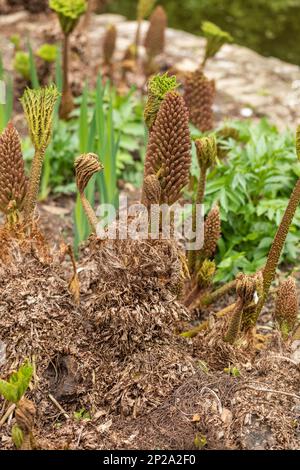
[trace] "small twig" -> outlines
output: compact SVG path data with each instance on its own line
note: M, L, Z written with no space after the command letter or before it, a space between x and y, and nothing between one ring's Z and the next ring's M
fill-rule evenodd
M10 416L12 414L16 407L16 404L12 404L7 410L5 414L3 416L0 421L0 427L4 425L6 421Z
M256 391L269 393L280 394L294 398L299 399L300 401L300 396L290 392L281 391L281 390L268 389L266 385L266 388L262 387L257 387L253 385L249 384L245 384L240 388L249 388Z
M53 396L54 395L49 394L48 396L49 398L52 402L64 416L66 419L70 419L69 415L67 413L63 408Z

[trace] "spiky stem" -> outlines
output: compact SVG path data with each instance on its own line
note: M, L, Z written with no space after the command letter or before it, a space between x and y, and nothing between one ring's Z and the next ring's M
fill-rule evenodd
M59 112L61 119L66 119L71 111L72 111L74 107L73 98L70 88L69 83L69 78L68 74L69 68L69 33L64 33L63 50L63 89L61 103Z
M274 279L276 273L276 269L280 258L289 229L300 201L300 177L295 186L284 214L276 234L269 252L266 264L263 270L263 294L259 300L256 313L255 324L268 296L271 284Z
M193 306L194 308L198 308L202 306L206 306L210 305L232 290L236 287L236 279L225 284L219 288L212 292L207 293L202 296L201 295L199 299L196 293L200 294L199 290L197 290L197 285L194 289L189 295L184 302L184 305L188 307Z
M96 215L91 205L85 195L84 192L80 192L80 196L83 208L87 217L89 223L93 232L96 233L96 230L98 222Z
M227 332L225 336L224 341L229 343L232 344L234 343L240 330L244 302L243 299L239 298L236 303L235 308L233 312L232 318Z
M196 219L197 211L196 209L198 204L203 204L206 184L207 170L209 169L205 166L201 166L200 169L200 177L198 181L197 193L196 198L195 204L193 208L192 219L192 227L193 233L195 232L197 224L196 223ZM196 250L190 250L188 253L188 264L190 272L191 273L195 272L194 271L196 259Z
M32 163L29 180L28 187L25 199L24 208L24 217L25 221L31 220L35 207L38 196L40 179L42 171L42 167L45 153L45 149L36 149Z
M180 336L187 338L192 338L202 331L208 329L209 325L209 320L205 320L200 324L190 330L181 333ZM235 303L231 305L226 307L220 311L214 316L217 318L221 318L228 314L230 314L233 310L235 306Z

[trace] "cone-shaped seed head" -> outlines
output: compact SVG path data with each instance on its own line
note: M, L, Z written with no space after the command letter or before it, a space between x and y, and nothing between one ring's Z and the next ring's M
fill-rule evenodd
M114 25L110 25L107 29L105 35L103 43L103 55L105 64L110 64L114 53L116 44L117 32L116 28Z
M10 123L2 133L0 136L0 209L3 213L8 214L12 205L13 201L15 206L18 210L22 210L24 198L26 193L27 183L24 168L24 163L22 155L20 138L17 131L14 126Z
M200 130L204 132L211 130L214 126L213 117L213 109L212 109L215 96L215 86L214 82L207 79L201 70L197 70L197 71L187 74L184 87L184 99L189 110L191 122Z
M198 161L200 168L205 168L207 169L211 167L216 163L217 159L217 143L216 139L214 135L209 135L211 136L204 137L196 140L195 142L197 154Z
M150 24L145 38L144 45L147 52L148 56L152 58L160 54L164 51L165 43L165 31L167 27L167 16L163 7L157 6L152 14L150 18Z
M87 153L89 154L84 154L77 157L74 164L76 177L76 182L79 192L83 193L89 181L94 174L102 170L103 168L102 164L101 164L97 155L92 153Z
M142 203L147 207L150 207L151 204L159 204L161 196L161 187L158 179L156 175L152 174L145 177L143 185Z
M212 282L213 278L215 274L216 267L215 262L207 259L205 259L197 273L197 282L199 287L203 288L207 288Z
M50 8L56 12L58 16L61 26L62 30L64 34L68 34L72 32L77 24L82 14L86 12L87 6L87 0L50 0L49 3Z
M297 321L298 309L299 308L298 303L297 290L295 281L293 277L289 277L281 283L278 290L277 294L275 310L275 318L279 325L281 332L285 338L288 334L294 327Z
M144 119L148 129L151 129L154 123L157 116L158 111L163 100L165 96L168 92L176 90L180 84L177 81L176 76L170 76L166 73L161 75L160 74L156 75L149 79L148 84L148 98L147 103L145 107L144 114Z
M139 0L137 6L137 18L140 19L146 18L150 13L156 2L156 0Z
M228 33L222 30L216 25L208 21L202 22L202 31L207 40L204 62L209 58L214 56L221 48L225 43L231 43L233 40L232 36Z
M50 86L34 90L27 88L24 93L21 101L27 121L32 142L36 150L45 150L49 144L51 137L53 121L54 106L59 95L58 91L55 85L50 85Z
M218 206L214 206L208 214L204 226L204 244L200 254L204 254L205 258L210 258L214 256L216 250L217 244L221 235L221 224L219 208Z
M188 120L188 113L182 97L177 92L168 92L161 105L154 125L151 132L146 155L144 176L153 175L157 175L162 189L161 202L164 203L173 204L179 197L182 189L189 182L189 173L191 161L191 144Z

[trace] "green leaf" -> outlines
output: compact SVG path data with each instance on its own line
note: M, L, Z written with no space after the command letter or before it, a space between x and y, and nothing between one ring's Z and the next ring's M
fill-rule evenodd
M27 360L19 369L17 372L13 372L10 377L8 381L0 380L0 393L6 400L10 402L17 403L22 397L26 391L28 387L32 377L33 371L33 367Z

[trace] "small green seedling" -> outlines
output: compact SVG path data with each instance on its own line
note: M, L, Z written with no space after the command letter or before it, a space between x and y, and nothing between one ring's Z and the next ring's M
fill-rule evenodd
M194 439L194 443L195 447L199 450L203 449L207 444L207 440L206 436L199 433L197 433Z
M228 368L224 368L224 372L232 376L238 378L236 377L240 377L241 374L240 373L239 369L237 367L229 365Z
M19 369L17 372L13 372L7 381L0 379L0 394L9 402L16 404L18 403L25 393L28 387L32 377L33 371L33 367L27 360Z
M77 421L87 420L91 420L91 416L90 412L85 409L86 408L82 408L77 411L74 412L74 419Z

